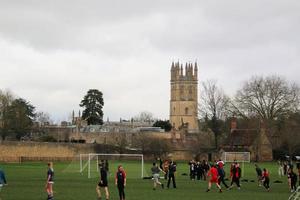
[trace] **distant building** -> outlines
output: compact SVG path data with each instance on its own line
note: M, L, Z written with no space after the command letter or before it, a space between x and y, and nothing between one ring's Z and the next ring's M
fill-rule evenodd
M231 130L230 134L222 148L223 151L234 152L242 152L246 151L251 153L251 160L254 161L272 161L273 157L272 149L272 145L270 141L270 137L268 136L266 127L264 125L262 121L260 127L257 127L253 129L245 128L238 127L236 118L233 118L231 124Z
M184 71L183 65L178 62L176 63L172 63L171 70L171 87L170 110L170 124L177 130L181 128L179 127L186 126L189 132L193 132L194 131L198 131L198 115L197 117L198 109L198 70L197 63L194 64L190 63L186 63Z

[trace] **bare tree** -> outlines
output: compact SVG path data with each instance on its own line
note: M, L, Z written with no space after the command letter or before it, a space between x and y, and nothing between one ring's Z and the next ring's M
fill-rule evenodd
M120 153L121 154L126 152L126 148L128 145L128 141L126 137L126 134L125 133L121 133L116 137L115 138L115 145L117 149L118 153Z
M208 80L208 81L202 83L202 91L200 91L201 96L200 101L199 110L200 116L204 117L207 124L208 128L210 128L214 134L216 148L218 148L218 138L221 133L221 129L220 131L221 126L220 122L225 119L228 114L229 103L230 101L229 97L224 93L222 89L217 86L216 81L212 80Z
M149 154L151 154L155 157L160 157L164 155L169 152L170 152L170 145L167 140L152 137L151 139L150 137L148 149Z
M46 123L50 123L51 121L51 119L49 113L43 112L37 112L35 121L40 123L40 125L44 125Z
M158 138L154 136L152 136L146 133L137 133L134 137L134 147L140 149L141 153L145 154L146 155L160 156L170 151L170 146L169 142L165 139Z
M154 121L153 114L151 112L145 111L140 112L137 116L134 117L134 121L144 122L148 122L149 124Z
M141 133L140 132L138 133L134 136L134 141L132 142L134 142L133 146L138 147L136 148L140 149L143 154L147 154L148 153L150 138L147 134Z
M280 77L276 76L261 77L257 76L252 78L244 84L243 88L238 91L235 97L235 103L233 104L234 108L234 112L239 115L246 117L255 115L266 121L268 120L272 120L298 110L300 101L299 100L299 87L294 83L289 83L284 79Z
M8 136L10 129L9 124L9 108L11 105L14 99L14 95L9 91L4 91L0 90L0 135L3 141Z
M206 117L211 118L214 116L218 119L224 119L228 115L228 111L230 100L230 99L224 92L221 88L217 86L217 82L214 80L209 80L207 81L202 83L202 89L200 92L201 95L200 102L198 110L200 115L202 118Z

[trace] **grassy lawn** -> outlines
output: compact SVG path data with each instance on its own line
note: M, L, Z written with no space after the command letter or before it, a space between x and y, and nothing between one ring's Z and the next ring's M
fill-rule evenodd
M255 182L242 182L241 190L235 189L219 193L215 187L208 193L205 192L207 187L207 182L203 181L191 181L188 176L183 176L182 173L188 173L189 169L187 163L178 163L177 182L177 189L163 189L152 190L152 180L143 180L140 178L141 167L140 163L134 161L126 162L121 162L115 161L110 163L110 170L109 187L111 199L118 199L117 189L113 180L116 169L118 164L122 163L127 173L127 186L125 190L126 196L128 200L192 200L197 199L220 200L224 199L237 200L270 200L287 200L290 194L288 190L287 181L287 177L278 178L277 171L277 167L276 163L259 163L261 168L265 167L270 171L271 177L271 190L268 194L263 187L257 187L255 171L253 164L245 164L245 177L241 179L255 180ZM8 185L2 189L0 195L3 200L35 200L46 199L46 194L44 190L47 168L46 163L23 163L21 164L0 164L6 173ZM54 163L55 177L54 191L56 200L85 200L89 199L96 200L96 195L95 188L98 180L96 170L92 174L92 178L88 180L86 170L83 175L78 172L79 168L79 163ZM148 174L150 174L151 163L146 163L145 168ZM284 183L272 183L276 180L280 180ZM225 165L227 176L229 164ZM165 183L167 181L161 180Z

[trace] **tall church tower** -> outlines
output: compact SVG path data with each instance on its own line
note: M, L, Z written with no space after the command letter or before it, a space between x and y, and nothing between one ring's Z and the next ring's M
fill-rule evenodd
M186 124L189 131L198 131L198 118L197 114L198 100L198 70L197 63L194 64L190 63L186 63L184 71L183 65L178 62L176 63L172 62L171 71L171 88L170 111L170 122L173 128L177 129L184 124Z

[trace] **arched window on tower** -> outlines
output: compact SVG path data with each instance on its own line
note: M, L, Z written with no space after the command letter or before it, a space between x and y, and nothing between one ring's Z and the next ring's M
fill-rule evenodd
M186 107L185 110L185 115L188 115L189 111L188 107Z

